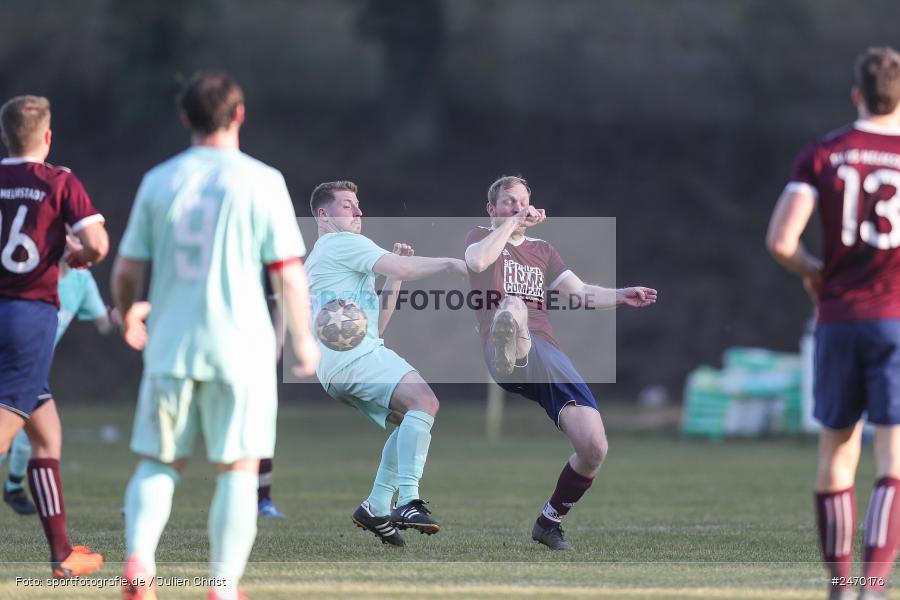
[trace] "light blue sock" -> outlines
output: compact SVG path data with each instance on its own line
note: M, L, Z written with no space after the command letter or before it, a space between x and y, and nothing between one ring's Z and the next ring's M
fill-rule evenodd
M404 416L403 420L398 430L397 444L398 456L398 481L399 493L397 505L402 506L413 500L420 499L418 485L423 473L431 438L430 431L434 422L434 417L424 412L418 411L408 411Z
M23 428L16 436L13 441L10 452L9 475L10 479L14 478L20 482L17 483L7 480L4 485L5 491L10 492L23 489L24 485L23 481L26 473L27 467L31 452L31 445Z
M156 573L155 554L159 540L169 518L174 490L179 478L178 472L172 467L152 460L145 459L140 461L127 487L125 495L125 525L126 559L134 556L148 571L149 576Z
M257 473L245 471L228 471L218 475L215 493L211 505L208 522L210 543L211 578L223 584L214 586L221 600L233 600L237 598L238 583L242 575L256 536L257 526L257 490L258 478Z
M391 501L398 488L398 460L397 441L399 428L396 428L387 439L383 449L381 462L379 466L371 493L367 499L371 512L377 516L387 516L391 510Z

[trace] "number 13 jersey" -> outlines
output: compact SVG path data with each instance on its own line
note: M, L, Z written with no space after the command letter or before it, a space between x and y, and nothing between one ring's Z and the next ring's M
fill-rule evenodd
M797 158L786 191L805 191L816 197L823 230L824 259L823 282L819 306L819 323L862 321L884 319L900 319L900 128L877 125L867 121L858 121L851 125L831 133L804 149Z
M95 208L80 181L68 169L25 158L7 158L0 161L0 297L18 299L43 301L59 307L57 287L59 262L65 249L65 225L69 224L76 233L88 225L105 220Z

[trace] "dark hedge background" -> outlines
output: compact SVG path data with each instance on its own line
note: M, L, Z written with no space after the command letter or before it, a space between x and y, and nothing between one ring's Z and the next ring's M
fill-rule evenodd
M896 44L900 5L890 1L638 0L307 0L303 1L169 0L141 3L108 0L0 1L0 97L32 92L49 96L54 106L52 162L70 166L82 179L107 219L114 242L120 238L141 173L188 144L173 105L180 78L200 67L228 69L245 87L249 115L242 137L243 150L283 170L301 215L313 185L326 179L351 178L359 183L368 214L381 216L480 215L487 185L501 173L522 173L533 183L534 203L557 215L618 217L618 284L647 284L660 289L660 304L648 311L621 310L618 325L619 383L597 391L604 397L632 397L643 385L661 383L677 396L687 371L702 362L717 363L723 348L740 343L793 351L810 307L800 285L771 261L762 245L768 217L799 149L813 138L856 117L849 97L854 57L868 45ZM75 326L60 346L53 379L60 396L101 399L120 393L135 394L140 358L83 326ZM95 271L106 296L110 260Z

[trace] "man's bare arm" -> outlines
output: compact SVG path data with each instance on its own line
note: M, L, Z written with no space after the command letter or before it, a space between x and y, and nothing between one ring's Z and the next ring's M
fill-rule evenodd
M118 325L114 322L109 313L108 313L92 321L99 334L104 335L108 335L114 332ZM117 309L114 309L117 313Z
M402 280L387 278L382 289L381 296L381 301L382 305L379 314L378 331L382 338L389 322L395 311L400 290L402 286Z
M143 293L143 284L149 262L130 259L120 255L116 257L113 268L111 282L113 301L123 320L122 331L123 337L128 345L137 350L142 350L146 343L147 335L144 321L149 313L149 304L137 301Z
M67 264L74 268L85 268L102 261L108 255L109 243L108 235L102 222L97 222L86 226L74 234L80 242L76 245L70 244Z
M382 305L379 314L378 330L379 336L383 336L385 330L396 308L398 297L402 284L402 280L388 277L385 281L382 289L381 298ZM393 249L393 254L400 256L414 256L414 250L410 245L402 243L395 243Z
M535 225L544 220L545 214L543 210L528 206L512 217L505 219L502 224L481 240L469 246L465 252L465 261L469 269L475 272L481 272L485 270L497 260L506 244L515 230L524 220L527 226Z
M309 287L301 261L295 260L282 265L278 268L269 270L272 286L279 306L279 310L285 317L285 323L292 336L294 354L301 363L293 369L295 375L302 377L314 374L319 360L319 352L318 345L313 336L311 326Z
M800 238L815 208L815 198L811 193L804 191L786 191L780 196L769 223L766 241L767 248L773 257L788 270L801 277L818 276L822 268L822 262L807 251Z
M459 259L444 257L437 258L433 257L401 256L389 252L377 260L373 268L374 272L392 279L411 281L421 279L445 272L454 272L465 274L466 270L465 262Z
M657 299L657 290L641 286L614 289L585 283L575 273L571 273L559 283L556 289L564 298L578 298L580 306L587 308L600 309L614 308L622 304L639 308L654 304Z

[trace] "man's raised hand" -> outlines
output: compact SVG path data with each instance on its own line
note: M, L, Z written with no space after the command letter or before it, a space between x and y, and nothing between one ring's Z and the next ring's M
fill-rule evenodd
M412 246L408 244L398 242L393 245L393 253L402 256L414 256L414 250Z

